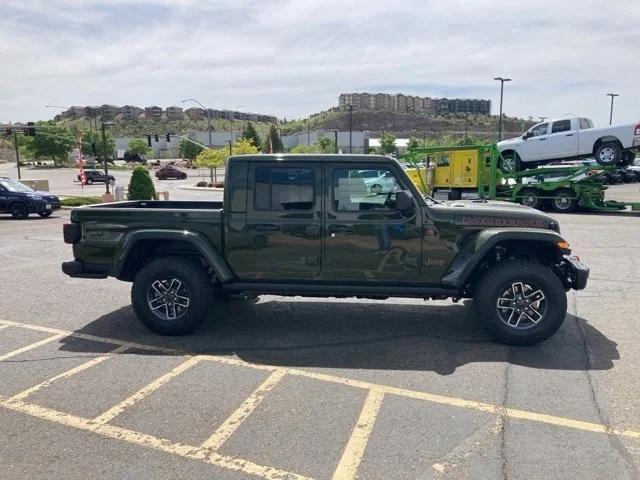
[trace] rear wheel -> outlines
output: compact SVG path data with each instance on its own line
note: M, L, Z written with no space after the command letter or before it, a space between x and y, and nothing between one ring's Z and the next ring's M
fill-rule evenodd
M522 192L522 196L520 201L522 205L537 209L541 208L543 203L538 191L534 189L526 189Z
M494 265L479 281L475 288L474 303L479 318L484 328L494 339L509 345L532 345L547 339L555 333L562 324L566 315L567 305L566 295L562 282L551 270L540 264L529 260L514 260Z
M199 264L192 260L176 257L168 257L154 260L141 269L135 278L132 288L132 303L136 315L145 326L154 332L165 335L178 335L188 333L197 327L206 316L209 305L213 298L213 286L205 270Z
M94 181L93 180L92 178L88 178L86 181L87 184L92 185Z
M558 212L570 212L575 210L577 206L577 201L575 192L567 189L563 189L556 192L552 201L553 209Z
M25 204L21 203L13 203L9 209L10 213L14 219L26 219L29 215L29 209Z
M615 165L621 162L622 158L622 150L619 144L615 142L604 142L596 148L595 153L595 158L598 164L605 166L610 166Z

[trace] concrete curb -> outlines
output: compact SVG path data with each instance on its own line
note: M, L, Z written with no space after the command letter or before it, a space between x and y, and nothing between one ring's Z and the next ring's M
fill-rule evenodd
M178 186L177 188L182 190L203 191L210 191L223 192L225 188L207 187L198 187L192 186L194 187L188 186Z

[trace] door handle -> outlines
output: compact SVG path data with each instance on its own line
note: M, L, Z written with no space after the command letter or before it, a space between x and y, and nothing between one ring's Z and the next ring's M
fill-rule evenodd
M573 133L569 134L567 134L564 136L570 137L574 135Z
M264 231L262 232L271 231L277 231L281 229L278 225L270 224L259 224L254 226L254 229L258 231Z
M328 230L332 233L348 233L352 232L353 228L352 226L347 225L343 225L337 224L339 225L331 225Z

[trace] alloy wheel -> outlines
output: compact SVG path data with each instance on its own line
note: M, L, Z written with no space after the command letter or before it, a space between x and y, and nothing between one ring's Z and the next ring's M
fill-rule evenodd
M523 282L513 282L506 288L497 300L496 305L498 315L501 321L505 323L509 327L520 330L527 329L535 326L544 318L547 308L547 300L545 295L542 290L535 285Z
M150 286L147 293L147 303L149 308L154 315L162 320L171 321L181 318L188 310L191 300L189 291L183 282L175 277L168 279L158 279L153 281Z

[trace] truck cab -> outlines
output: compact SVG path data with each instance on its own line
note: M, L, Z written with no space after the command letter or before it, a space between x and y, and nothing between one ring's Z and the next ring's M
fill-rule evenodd
M74 209L64 232L66 242L73 244L74 260L63 264L63 271L73 277L102 278L109 276L132 282L132 299L137 316L153 331L168 334L191 332L204 317L216 297L235 294L248 299L263 294L294 296L387 298L392 297L435 298L474 298L487 328L500 341L527 345L548 338L560 325L566 311L566 290L585 288L589 269L571 257L568 243L560 236L558 223L548 215L520 205L482 201L437 202L419 192L396 159L372 155L251 155L230 157L227 164L223 203L154 201L121 202Z

